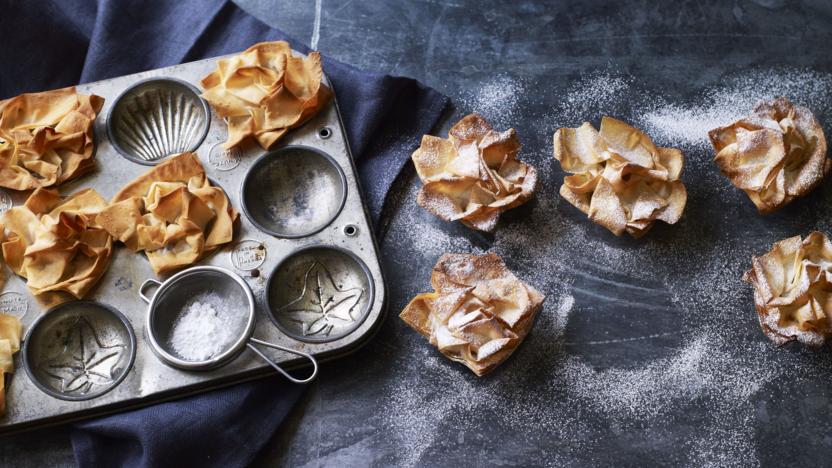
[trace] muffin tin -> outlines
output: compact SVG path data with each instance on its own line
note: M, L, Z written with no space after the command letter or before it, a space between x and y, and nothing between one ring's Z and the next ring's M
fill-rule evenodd
M335 100L304 125L289 132L274 150L266 151L250 142L232 150L221 147L227 136L226 126L198 96L198 81L216 67L215 58L78 86L78 93L104 96L105 105L95 124L97 171L60 187L63 195L91 186L108 199L130 181L170 155L189 150L197 153L212 183L223 188L241 215L232 242L187 270L158 278L145 257L122 246L115 247L109 269L87 300L53 304L41 303L27 290L24 280L7 271L7 282L0 297L0 311L22 317L25 341L15 360L16 374L7 381L7 415L0 420L0 434L138 407L243 381L288 368L295 379L306 379L316 372L307 355L323 360L341 357L366 343L383 319L385 288L370 221L362 201L357 175ZM174 365L159 355L166 347L152 342L166 326L149 334L147 325L154 310L142 297L152 301L156 293L189 295L187 278L196 278L198 273L219 275L189 284L212 284L222 291L223 277L244 282L253 300L253 328L248 321L248 300L241 302L243 335L218 361L197 369ZM0 190L0 211L24 202L29 194ZM186 279L177 284L176 274Z

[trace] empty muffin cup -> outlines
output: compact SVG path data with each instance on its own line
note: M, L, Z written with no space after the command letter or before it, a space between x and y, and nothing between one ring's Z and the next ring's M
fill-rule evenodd
M94 301L74 301L61 304L46 312L31 325L23 344L22 354L25 371L36 386L47 394L63 400L78 401L95 398L113 389L125 378L134 362L136 349L136 339L131 325L124 315L109 306Z
M364 263L348 250L330 246L311 246L296 251L277 265L268 279L266 299L271 318L281 331L298 340L309 342L322 342L331 341L344 337L359 327L368 314L374 295L372 276Z
M246 348L250 349L288 379L296 383L307 383L315 378L318 370L317 362L311 354L252 338L255 324L255 302L250 287L240 276L224 268L209 266L197 266L177 273L164 282L148 279L139 287L139 295L149 304L146 322L146 334L154 353L166 364L184 370L208 370L224 365L234 359ZM296 379L256 348L256 344L280 350L308 359L314 368L312 374L305 379ZM155 286L155 293L148 297L149 290Z
M320 231L332 222L339 215L346 199L346 178L339 166L330 156L313 148L301 146L288 146L263 156L252 165L245 177L242 188L242 208L249 220L262 231L278 237L297 238L308 236Z
M197 149L207 134L210 121L210 112L207 103L201 99L196 88L183 81L169 78L153 78L136 83L116 98L107 120L107 129L110 142L121 155L135 162L143 164L155 164L169 156Z

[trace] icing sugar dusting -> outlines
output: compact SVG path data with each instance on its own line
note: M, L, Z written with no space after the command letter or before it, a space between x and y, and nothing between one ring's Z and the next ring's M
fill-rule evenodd
M501 131L513 126L519 119L519 114L522 110L518 104L520 97L527 92L527 86L525 82L505 75L499 75L494 79L487 82L473 91L462 96L459 101L461 106L465 108L466 113L476 112L483 116L496 130Z
M703 149L711 149L708 137L708 131L731 123L749 114L757 102L781 96L791 97L797 103L808 107L816 113L828 110L828 97L832 92L832 78L828 75L810 70L778 69L730 78L717 86L706 89L697 96L693 105L666 104L647 111L643 115L641 124L643 128L658 144L684 144Z
M173 350L178 357L188 361L202 362L222 353L239 337L233 314L229 316L227 300L214 293L200 295L189 300L174 322L168 340L168 348Z
M568 126L577 127L584 121L593 121L601 117L596 114L600 111L612 116L616 115L621 101L620 97L622 93L627 92L632 86L633 81L632 77L605 72L596 74L584 76L570 85L558 109L559 119L558 126Z

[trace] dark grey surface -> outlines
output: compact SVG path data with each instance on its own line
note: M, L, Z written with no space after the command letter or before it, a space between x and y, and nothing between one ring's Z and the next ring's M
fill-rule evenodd
M679 143L689 160L684 179L691 196L683 220L675 226L659 226L642 241L613 237L556 197L563 174L551 157L551 135L558 126L576 126L574 108L564 104L578 81L603 70L633 82L611 109L587 103L585 119L597 122L602 111L629 120L638 120L639 101L658 94L678 103L694 103L702 89L740 78L746 71L788 66L830 73L829 44L832 7L828 2L719 1L521 2L457 0L321 1L318 48L324 53L361 68L415 77L455 98L459 113L476 108L500 128L515 126L525 147L520 156L542 170L538 200L505 216L494 237L437 221L414 205L417 182L411 173L401 184L402 197L388 207L389 227L382 246L389 287L389 316L375 341L354 355L326 365L285 429L261 459L261 465L322 466L411 464L432 465L511 464L534 465L824 465L832 447L829 352L809 353L798 348L774 349L760 333L752 310L750 289L737 279L751 257L783 237L829 228L830 183L777 215L764 218L708 164L709 149ZM444 360L395 316L413 295L428 288L430 267L442 251L498 251L511 267L549 296L527 343L494 375L478 380L462 367ZM0 440L0 466L32 466L73 463L65 429L55 429ZM316 2L240 0L245 9L308 43L315 36ZM832 97L815 108L828 133L832 119ZM490 86L517 90L494 100L482 91Z

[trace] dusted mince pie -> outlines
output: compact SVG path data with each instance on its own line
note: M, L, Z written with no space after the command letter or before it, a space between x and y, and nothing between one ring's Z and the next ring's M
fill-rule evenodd
M446 221L459 221L474 229L489 232L495 229L501 213L524 203L532 198L537 185L537 174L533 167L518 160L517 155L521 147L514 129L497 133L480 115L472 114L463 118L450 129L448 140L425 134L419 148L411 155L418 174L424 184L417 198L419 205Z
M301 125L323 108L331 98L331 92L322 82L321 58L319 52L310 52L307 57L294 57L288 43L284 41L257 43L240 54L232 57L218 60L216 70L202 79L203 98L210 103L215 112L227 122L229 136L223 147L228 148L236 146L248 138L254 138L263 149L269 149L291 129Z
M599 132L588 122L577 128L561 128L554 134L554 156L568 173L559 192L566 200L586 214L593 221L608 229L616 235L626 232L637 238L647 233L658 219L672 225L682 217L687 198L686 190L680 178L684 164L683 153L678 149L657 147L643 132L619 120L603 116Z
M0 186L16 190L26 190L59 185L92 170L95 165L93 158L94 150L93 123L105 100L95 95L80 95L71 87L52 91L24 94L0 102Z
M20 350L22 331L22 325L19 319L14 316L4 314L0 314L0 415L5 414L6 405L5 390L5 386L6 374L11 374L14 372L13 355Z
M56 190L40 188L34 191L22 206L13 207L0 216L3 232L2 250L4 259L14 273L26 279L28 288L36 295L57 291L64 291L79 299L84 297L107 271L112 251L112 237L96 223L96 217L108 204L95 190L86 189L64 198Z
M211 185L197 156L192 153L182 153L163 162L125 186L97 216L96 221L116 239L124 243L134 251L144 251L153 269L157 274L190 265L232 239L234 222L238 215L231 205L224 191Z
M544 296L531 286L523 282L511 273L498 255L492 253L480 256L465 254L444 254L432 270L431 281L434 292L418 294L399 315L401 319L428 339L445 356L465 365L479 377L493 370L510 356L527 335L544 300Z
M716 152L715 161L723 174L729 178L733 185L745 191L760 213L768 213L778 210L798 197L804 196L813 190L830 170L832 163L827 157L827 146L823 130L808 108L791 103L785 96L777 99L759 103L752 114L728 126L710 130L709 136Z
M763 332L776 344L781 345L796 340L812 347L818 347L825 343L832 332L832 323L829 316L832 312L832 244L824 233L813 232L804 239L796 236L775 243L770 251L761 256L752 258L752 267L742 278L753 286L755 305Z

